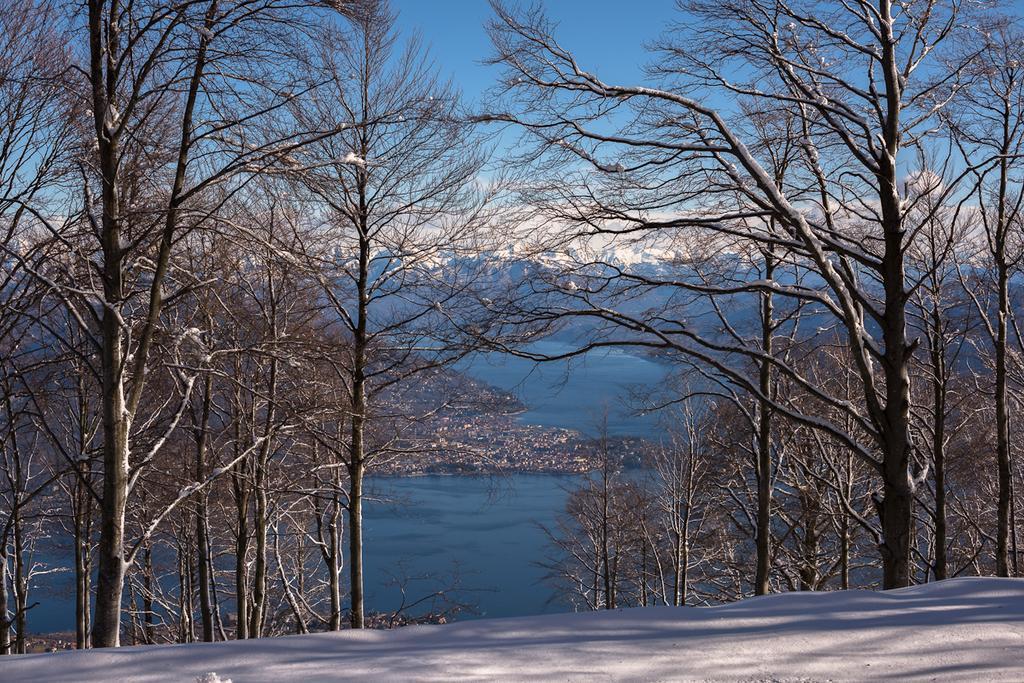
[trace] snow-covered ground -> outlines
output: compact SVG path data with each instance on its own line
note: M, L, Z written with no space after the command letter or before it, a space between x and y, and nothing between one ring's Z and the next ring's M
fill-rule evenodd
M757 598L715 608L655 608L462 622L449 625L413 627L390 631L345 632L203 645L162 646L0 658L0 680L36 682L188 681L230 679L235 683L356 680L361 681L543 680L564 681L639 680L962 680L967 681L1024 680L1024 579L965 578L890 592L796 593Z

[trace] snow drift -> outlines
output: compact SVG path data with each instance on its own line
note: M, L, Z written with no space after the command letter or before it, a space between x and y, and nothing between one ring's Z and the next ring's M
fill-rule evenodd
M143 647L0 658L0 678L7 683L23 681L37 683L75 682L231 680L235 683L356 680L360 681L541 680L574 681L617 680L966 680L1024 680L1024 579L965 578L888 592L858 591L775 595L712 608L654 608L461 622L442 626L419 626L390 631L347 632L212 644Z

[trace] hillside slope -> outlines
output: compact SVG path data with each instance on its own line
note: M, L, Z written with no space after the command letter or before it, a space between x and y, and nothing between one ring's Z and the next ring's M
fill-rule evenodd
M656 608L461 622L449 625L412 627L391 631L346 632L204 645L165 646L21 656L0 659L0 679L6 682L192 681L211 672L236 683L356 680L360 681L541 680L566 681L634 680L871 680L894 678L905 680L1024 680L1024 579L967 578L883 593L860 591L776 595L713 608Z

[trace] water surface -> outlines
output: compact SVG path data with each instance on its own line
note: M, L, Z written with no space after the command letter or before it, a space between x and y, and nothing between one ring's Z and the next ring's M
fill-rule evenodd
M391 611L403 603L398 581L421 578L407 582L407 598L413 600L440 586L448 587L457 574L460 599L474 604L478 613L460 616L520 616L566 609L551 601L552 593L543 581L545 570L536 565L548 552L545 535L538 524L551 524L564 507L567 489L574 481L570 475L511 473L499 477L461 476L432 476L372 479L369 488L374 499L365 509L365 553L367 610ZM665 376L666 367L625 349L594 351L582 359L539 364L523 359L492 354L468 362L462 368L473 376L517 395L530 408L516 418L525 423L568 428L595 435L604 414L610 435L650 435L656 426L654 417L635 415L624 396L632 389L657 386ZM75 624L71 574L67 572L39 578L33 598L41 603L29 613L30 630L38 633L73 630ZM546 354L561 354L572 347L564 341L548 340L536 343L531 350ZM50 557L49 561L71 567L71 561Z

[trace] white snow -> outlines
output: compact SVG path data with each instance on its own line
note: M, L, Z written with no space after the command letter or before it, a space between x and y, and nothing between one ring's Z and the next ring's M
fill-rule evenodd
M344 632L225 643L130 648L3 657L0 678L6 682L196 681L216 677L242 683L281 681L436 681L546 680L557 681L641 680L741 680L745 681L830 680L954 680L969 681L1024 680L1024 579L964 578L889 592L794 593L757 598L715 608L647 608L607 612L467 621L447 625L409 627L391 631Z
M342 164L354 165L356 166L365 167L366 163L365 159L362 158L352 152L348 152L342 160Z
M231 679L223 679L216 674L216 672L209 672L200 676L195 679L196 683L232 683Z

